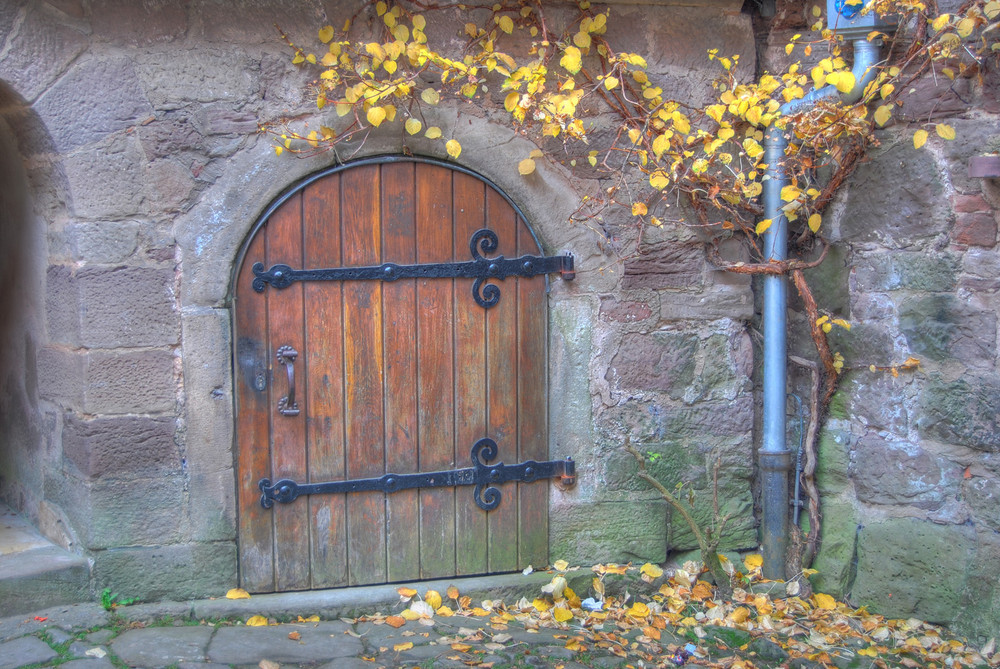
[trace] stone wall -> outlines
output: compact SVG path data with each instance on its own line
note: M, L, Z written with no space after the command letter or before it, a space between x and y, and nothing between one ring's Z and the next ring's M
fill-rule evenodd
M40 311L26 349L27 374L10 362L7 377L28 383L23 391L29 434L21 438L17 421L6 421L2 497L35 519L47 534L94 560L95 585L144 598L216 595L237 583L229 285L240 246L263 211L288 186L338 159L332 152L308 158L276 157L268 139L256 134L257 122L316 109L303 92L304 79L273 27L276 22L296 40L308 43L325 23L341 24L358 10L354 2L133 2L129 0L15 0L0 7L0 77L10 88L13 105L4 109L23 122L11 132L27 174L34 217L21 215L20 226L45 246L30 276ZM751 349L743 322L753 314L750 286L707 267L698 240L683 228L636 234L623 217L604 221L608 236L566 222L584 195L605 187L596 173L573 175L558 163L544 163L530 178L519 177L516 166L535 146L489 117L496 100L469 107L440 105L429 118L463 143L462 163L497 183L521 208L548 251L575 253L579 273L574 283L552 282L550 370L552 457L575 456L581 482L572 492L552 492L552 554L575 562L667 559L668 551L693 547L688 531L671 520L667 508L630 476L635 467L619 449L627 434L644 449L662 454L657 466L667 483L684 482L696 489L703 514L711 499L710 473L719 461L726 509L737 516L728 547L753 547ZM704 52L722 45L752 61L753 33L737 2L715 2L693 7L615 5L611 39L635 41L669 94L695 99L707 95L712 75ZM341 157L403 153L444 157L441 145L392 128L341 149ZM436 13L431 36L458 44L467 15L457 8ZM643 253L623 264L616 259L638 245ZM549 21L566 21L561 6L552 6ZM360 35L371 17L355 20Z
M263 211L288 185L335 162L337 155L276 158L267 138L255 134L258 121L313 112L298 71L272 27L276 20L296 41L309 42L319 27L356 13L355 3L314 0L146 2L123 0L13 0L0 6L0 99L5 243L0 275L14 262L24 288L3 333L4 403L0 403L0 494L59 542L95 560L95 584L145 598L215 595L236 583L230 280L241 244ZM826 218L837 247L812 277L823 306L855 324L833 342L850 366L822 437L820 476L825 521L816 587L895 615L928 617L986 634L1000 616L1000 593L989 576L999 568L997 377L997 183L966 177L968 158L997 145L996 102L973 81L942 88L927 78L909 119L952 117L960 139L915 152L904 127L888 129L873 159L861 167ZM625 215L612 215L593 228L565 223L583 197L608 187L601 174L541 160L537 172L522 179L516 165L536 146L491 118L499 98L477 105L440 105L428 117L463 143L461 163L497 183L521 208L547 250L576 255L578 280L553 283L550 299L550 455L578 460L578 487L551 493L551 557L575 561L661 561L695 546L689 531L633 474L635 466L621 448L626 438L655 457L653 469L669 487L681 482L694 493L698 517L708 521L714 495L730 515L724 548L751 549L758 543L754 512L755 348L747 324L755 314L751 282L710 268L696 233L679 223L638 231ZM803 16L779 1L777 18L754 27L736 0L697 3L613 4L610 39L634 43L669 96L701 101L710 93L709 47L741 54L742 76L751 74L757 45L760 69L774 69ZM364 142L342 147L340 157L403 153L444 157L442 145L383 127ZM467 17L458 9L436 13L435 38L457 41ZM900 361L920 357L921 369L896 376L866 368ZM800 316L793 317L796 353L810 353ZM802 376L793 374L793 389L802 394ZM551 21L565 20L553 5Z
M851 332L833 329L830 346L845 356L847 368L820 439L818 476L822 499L823 533L814 586L895 617L915 617L953 625L971 635L993 636L1000 628L1000 591L992 574L1000 567L1000 489L998 485L1000 441L997 341L1000 181L968 177L971 157L1000 150L1000 106L995 72L982 81L960 79L953 83L937 74L917 80L895 123L879 134L880 147L857 170L824 219L836 251L809 277L821 306L852 322ZM783 25L768 33L762 66L774 68L785 57L782 45L805 25L786 12ZM933 135L925 148L914 150L911 134L924 123L945 121L956 128L957 139L948 143ZM803 314L797 313L798 325L790 339L798 354L811 354ZM903 362L912 355L921 363L916 371L869 370ZM807 378L796 372L793 391L808 398ZM959 3L939 3L940 11L954 11ZM798 436L792 428L789 443L797 445Z

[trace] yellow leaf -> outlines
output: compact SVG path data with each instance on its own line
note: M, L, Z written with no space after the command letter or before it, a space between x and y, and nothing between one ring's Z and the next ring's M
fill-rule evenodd
M585 650L586 647L582 644L580 638L574 637L565 644L565 648L574 652L579 652Z
M892 83L887 83L880 87L880 96L884 99L891 95L895 88Z
M936 133L942 138L946 140L953 140L956 135L954 128L952 126L942 123L940 123L935 126Z
M374 106L369 108L367 112L366 117L369 123L374 126L377 127L386 119L386 110L378 106Z
M650 613L650 609L644 602L635 602L626 612L629 616L637 618L646 618Z
M301 616L297 616L297 621L305 623L308 622L319 622L321 618L317 615L314 615L304 618Z
M796 186L792 185L788 185L783 187L780 193L781 199L786 202L790 202L796 200L801 195L802 191Z
M436 126L431 126L426 130L425 135L428 139L437 139L442 136L442 132L440 128Z
M616 77L612 76L605 77L604 83L605 89L612 90L618 86L620 82Z
M970 35L975 27L976 24L974 19L970 17L966 17L959 22L956 28L959 36L964 39Z
M456 139L450 139L446 144L446 150L449 156L450 156L454 159L457 159L461 153L462 149L461 145Z
M572 74L577 74L580 70L582 66L580 50L574 46L567 46L565 51L560 61L560 65Z
M393 647L394 651L398 652L407 650L412 649L414 645L413 642L402 642L404 643L395 644Z
M422 128L422 123L418 120L411 117L405 122L404 126L409 135L413 135L417 134Z
M305 60L312 64L316 64L317 60L316 56L311 53L306 55Z
M848 71L839 71L830 73L826 77L826 83L830 84L836 87L839 92L844 93L850 92L854 87L856 83L856 79L852 73Z
M750 614L750 610L746 607L741 606L733 610L727 617L728 619L737 624L745 622L748 618Z
M851 328L851 324L845 320L840 318L832 319L832 323L837 325L849 331Z
M660 134L652 141L652 149L658 160L664 152L670 147L670 138L665 134Z
M508 93L504 101L504 106L507 111L512 113L517 107L520 97L520 93L513 91Z
M763 565L763 558L761 554L750 554L745 556L743 561L747 569L751 571ZM768 226L770 225L770 220L767 220Z
M650 185L658 190L662 190L669 185L669 176L662 170L655 170L650 176L649 181Z
M406 620L411 621L420 619L421 615L409 608L407 608L400 613L400 617Z
M755 228L755 232L757 235L761 235L765 232L771 227L772 223L772 219L765 219L759 222L758 222Z
M878 107L873 115L876 122L880 127L885 125L891 117L892 108L892 104L886 104Z
M822 593L814 593L813 598L818 609L832 610L836 609L836 601L832 596Z
M650 576L652 578L657 578L663 575L663 570L659 566L646 562L640 569L640 573Z
M878 653L877 648L871 645L870 647L858 650L857 653L860 655L870 657L877 657Z
M523 176L529 175L535 171L536 164L534 160L530 158L527 158L519 162L518 167L518 172Z
M332 26L328 25L319 30L318 36L320 41L325 44L330 42L334 35L334 30Z
M821 225L822 219L821 215L817 213L813 213L808 220L808 227L813 233L817 233L819 230Z
M578 47L582 49L588 49L591 45L591 38L589 33L582 31L580 31L573 35L573 43Z
M280 156L283 153L284 149L282 146L274 146L274 151L275 149L276 156Z
M267 618L261 615L254 615L249 618L246 622L246 626L266 626L268 623Z
M553 567L558 571L565 571L569 567L569 563L565 560L560 560L553 562Z
M821 326L824 333L828 333L832 331L832 324L830 323L825 323Z
M401 587L397 589L397 593L403 598L411 598L417 594L417 591L411 588L405 587Z
M436 89L430 88L425 88L421 93L421 99L426 103L430 105L437 105L440 100L440 95Z
M637 128L633 128L628 131L628 135L630 140L633 144L637 144L641 137L641 133Z
M245 590L241 588L234 588L229 590L226 594L226 599L249 599L250 597L249 593Z
M913 138L914 149L920 149L926 143L928 136L928 131L921 129L915 132Z
M424 597L424 601L428 604L434 609L438 609L442 604L442 597L436 590L430 590L425 593Z
M447 606L441 606L436 609L435 613L439 616L444 617L449 617L455 614L454 610Z
M643 202L637 202L632 204L632 216L642 216L648 214L648 208Z
M545 612L551 608L550 604L546 600L539 598L533 599L532 606L540 612Z
M298 64L304 61L305 59L301 52L297 52L293 58L292 61L293 64Z
M556 607L553 611L553 616L557 622L565 622L572 619L574 617L572 612L566 608L560 607Z
M511 34L514 27L513 21L510 16L504 15L498 19L498 24L501 29L504 33Z

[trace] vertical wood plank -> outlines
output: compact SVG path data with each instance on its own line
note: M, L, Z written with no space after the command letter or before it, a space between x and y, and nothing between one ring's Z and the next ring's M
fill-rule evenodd
M515 281L508 279L499 283L501 298L497 305L487 310L488 368L487 400L489 415L489 430L499 449L497 460L513 464L519 461L516 396L518 367L517 344L517 293ZM502 496L499 507L489 513L489 568L491 572L505 572L517 569L518 548L517 543L517 483L506 483L498 487ZM516 256L516 220L514 211L500 194L491 188L486 192L486 214L490 228L497 233L499 240L497 255Z
M343 359L342 285L338 282L306 282L305 287L305 350L301 360L303 372L308 379L306 399L308 414L306 423L310 482L337 481L345 478ZM312 588L323 588L347 585L347 495L310 495L306 501L310 509L312 572ZM304 268L336 267L342 265L340 231L340 176L335 174L320 180L304 189Z
M414 390L417 386L416 313L416 282L412 278L384 284L382 288L384 319L386 461L388 472L403 474L418 472L417 435L417 400ZM408 265L416 262L415 217L415 165L411 163L388 163L381 167L382 203L382 261ZM386 528L388 579L394 581L418 579L420 574L419 533L419 491L405 490L386 495Z
M547 413L546 409L547 383L546 328L547 323L545 277L538 276L530 278L520 277L517 282L518 326L517 336L518 372L517 401L520 461L530 460L543 461L548 459L547 438ZM519 550L518 568L549 563L548 546L548 479L519 484L518 546ZM541 251L523 221L519 220L517 227L517 254L541 255Z
M296 398L302 412L296 417L283 416L277 413L277 399L288 393L285 366L278 363L275 357L278 348L288 344L301 354L304 349L303 287L300 282L281 290L267 289L268 329L270 343L269 360L272 370L272 473L274 481L286 478L301 482L307 478L305 438L305 418L308 413L304 393L301 357L296 360ZM294 590L309 588L309 528L308 505L292 503L274 505L275 577L277 590ZM289 199L271 215L268 225L267 250L267 266L282 262L296 268L302 266L303 254L301 194Z
M237 413L237 449L239 528L239 565L241 585L250 592L269 592L274 590L273 513L261 507L258 480L271 476L268 401L268 384L269 350L266 334L266 295L253 291L251 266L256 262L265 263L265 234L262 230L251 240L238 276L234 302L235 386Z
M350 281L344 283L344 317L345 405L347 462L346 475L348 479L376 477L385 473L383 393L382 299L380 281ZM379 263L381 234L380 227L379 170L377 166L367 165L345 171L342 175L342 200L341 215L344 265L370 265ZM348 503L348 547L349 581L352 585L386 581L385 510L384 494L380 492L352 493Z
M454 422L453 341L454 334L453 281L445 279L423 279L417 281L418 399L418 438L420 471L431 471L455 468ZM417 166L416 185L417 263L447 262L453 259L453 221L451 201L451 169L425 164ZM428 488L419 490L420 517L421 576L426 579L455 574L455 491L451 488Z
M455 349L456 371L455 385L456 443L456 467L468 467L471 448L479 439L487 436L486 419L486 315L484 309L475 302L472 291L473 279L458 279L455 283ZM456 489L456 568L458 574L478 574L488 572L487 547L487 514L475 504L471 488ZM485 227L485 184L477 178L456 172L453 178L455 231L454 244L456 260L463 260L463 255L468 254L469 241L475 231Z

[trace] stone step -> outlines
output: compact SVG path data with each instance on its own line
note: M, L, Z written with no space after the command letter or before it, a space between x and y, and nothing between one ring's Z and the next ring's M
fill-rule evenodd
M0 609L7 615L26 613L53 606L95 600L91 585L90 565L87 559L69 552L45 539L27 521L5 506L0 505Z

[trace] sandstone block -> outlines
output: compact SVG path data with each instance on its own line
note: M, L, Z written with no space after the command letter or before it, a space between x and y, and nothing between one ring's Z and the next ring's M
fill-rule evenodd
M956 194L953 198L953 206L956 213L988 212L992 208L981 194Z
M171 417L123 416L119 417L88 419L70 414L65 418L63 430L63 450L65 455L76 467L82 475L88 478L113 477L147 477L180 473L182 466L182 458L175 438L176 420Z
M855 242L878 242L889 248L896 249L924 246L947 228L950 217L950 202L943 196L944 188L936 163L931 155L914 149L908 140L890 147L857 169L851 177L845 209L839 219L839 239Z
M947 497L957 495L962 478L962 469L954 463L930 453L916 444L888 441L872 433L861 438L856 444L850 470L859 501L873 504L911 505L930 510L936 510L943 505Z
M667 520L665 503L658 500L634 501L623 502L596 502L579 506L560 506L554 510L553 519L557 521L550 524L550 553L554 559L563 559L584 564L595 564L605 562L648 562L659 563L665 561L667 553Z
M146 52L136 58L136 68L151 102L157 108L175 108L186 102L211 103L220 101L246 100L259 91L257 63L246 52L204 48L196 52L172 50L167 58L164 53ZM245 14L238 23L244 30L247 25Z
M113 136L105 143L74 152L65 159L64 165L71 198L71 209L78 218L105 220L123 220L135 218L147 212L146 193L147 185L145 177L146 158L136 138L129 136Z
M149 413L173 410L176 402L176 387L174 375L174 356L168 351L152 350L132 353L91 353L87 378L88 384L86 407L93 413Z
M184 36L188 28L186 9L183 5L171 2L150 2L136 3L129 0L114 0L99 3L92 8L91 22L95 35L100 41L115 44L133 46L146 46L152 44L172 41Z
M898 252L891 254L875 254L861 256L857 259L851 282L852 289L857 292L874 291L915 290L933 292L942 292L954 290L956 284L959 260L955 255L948 253L931 254L921 253Z
M817 464L815 474L817 485L821 493L825 495L833 495L842 492L848 484L848 471L852 441L851 434L847 430L827 428L820 435L817 450Z
M997 237L997 222L995 216L990 212L978 212L958 214L952 234L952 239L957 244L990 248L996 247Z
M940 525L912 518L898 518L865 524L859 534L857 574L851 593L853 603L892 618L914 617L934 623L948 623L953 621L961 610L968 571L975 559L977 539L972 527Z
M819 572L810 578L815 591L826 593L839 598L845 596L850 585L851 572L855 555L858 530L858 515L851 503L840 498L824 497L821 507L821 541L819 550L812 566Z
M234 484L235 474L232 468L217 472L201 473L191 473L189 478L186 513L193 541L232 541L236 539L236 504Z
M700 244L679 244L675 241L642 247L639 255L625 261L622 285L625 290L640 288L664 289L669 288L687 288L701 285L704 280L705 261L704 252Z
M643 321L649 318L653 312L648 303L637 301L622 301L614 297L602 297L600 308L600 318L605 321L621 323L633 323Z
M621 388L662 392L675 399L681 398L694 380L695 365L699 342L698 335L663 331L650 334L640 333L629 333L624 336L617 352L611 362L605 378L608 382Z
M79 520L76 525L84 544L91 550L133 545L151 546L175 543L187 538L182 513L185 495L185 481L180 474L155 478L115 479L102 479L86 484L81 493L86 501L86 508L78 510Z
M913 296L903 300L899 307L899 326L912 352L919 357L941 360L953 357L972 367L992 367L992 361L996 353L996 314L990 311L978 310L953 296L945 294L939 295Z
M34 107L45 123L58 151L65 152L102 139L109 135L141 122L152 113L152 107L148 101L130 59L122 57L85 60L76 65L54 85L40 97Z
M94 348L107 348L170 345L179 342L179 313L175 310L174 273L172 269L132 267L84 267L74 272L58 266L49 269L50 285L48 289L49 328L56 341Z
M994 478L982 476L973 476L962 485L963 496L977 522L981 523L995 531L1000 533L1000 482Z
M78 31L60 22L54 11L42 4L36 4L26 12L25 19L15 34L11 32L17 11L13 3L5 3L0 11L0 35L11 36L5 57L0 61L0 78L28 102L34 101L55 81L68 65L87 48L87 38Z
M183 320L183 362L186 396L185 402L186 444L189 465L197 472L215 472L232 467L232 454L229 446L232 442L232 390L230 385L229 356L224 354L232 349L229 311L221 309L205 309L197 313L187 314Z
M659 291L659 313L661 322L669 322L683 320L715 320L725 318L742 321L751 320L754 312L753 295L748 284L744 286L724 287L719 286L697 293L670 291Z
M139 224L135 222L88 222L70 224L66 226L67 241L74 258L81 262L99 264L118 264L123 262L135 252L138 240Z
M236 551L234 542L214 542L152 546L136 546L96 552L94 573L99 587L110 586L117 592L149 601L164 600L182 600L217 595L232 587L236 580Z
M917 421L917 427L922 437L944 442L957 444L980 451L992 453L1000 452L1000 417L995 409L1000 405L1000 382L990 376L968 375L953 382L946 382L937 377L931 377L920 398L922 412Z

